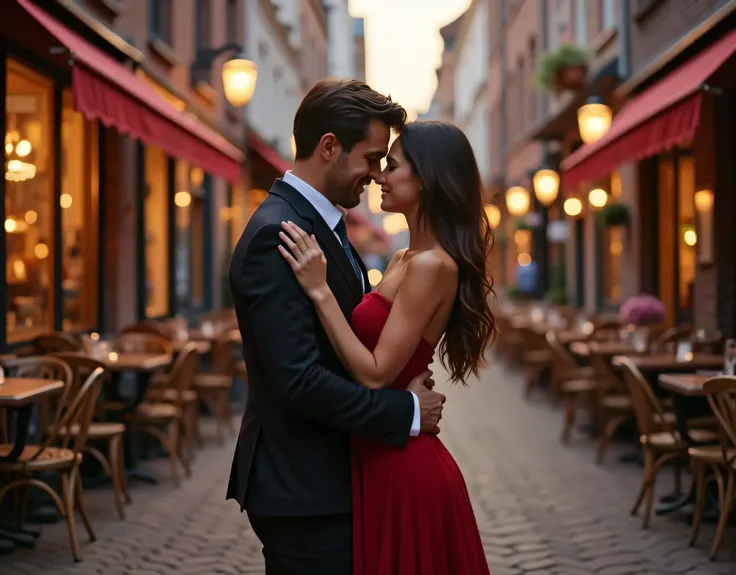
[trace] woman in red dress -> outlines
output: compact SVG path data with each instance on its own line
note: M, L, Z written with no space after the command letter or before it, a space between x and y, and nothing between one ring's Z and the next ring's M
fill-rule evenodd
M484 365L484 351L496 332L489 301L493 286L486 267L493 236L483 208L481 179L470 143L459 128L443 122L415 122L405 125L387 157L387 166L377 181L381 186L383 211L405 214L410 232L409 247L396 253L375 291L366 295L353 312L351 327L326 283L326 261L316 240L288 221L283 224L281 253L290 263L301 285L313 301L331 343L356 382L371 388L390 387L405 388L412 378L427 370L438 344L440 357L454 381L464 383ZM486 575L489 571L465 482L455 461L436 435L422 435L410 439L404 450L355 435L352 440L354 575Z

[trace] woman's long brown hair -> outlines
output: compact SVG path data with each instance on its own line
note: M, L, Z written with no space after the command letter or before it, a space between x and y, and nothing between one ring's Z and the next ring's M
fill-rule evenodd
M493 233L483 208L482 181L472 147L463 132L452 124L434 121L419 121L406 124L401 130L399 142L414 171L423 184L418 213L419 221L426 219L442 247L457 263L459 275L456 296L447 327L439 348L442 364L449 370L452 382L466 384L471 374L478 375L480 369L486 365L485 351L495 336L496 327L490 301L493 291L493 282L488 269L488 259L493 243Z

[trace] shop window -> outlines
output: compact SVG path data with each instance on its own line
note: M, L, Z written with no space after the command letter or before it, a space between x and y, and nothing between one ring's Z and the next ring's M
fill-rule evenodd
M98 149L98 123L87 120L81 113L73 111L72 92L66 90L63 94L62 128L61 195L60 199L62 231L62 279L63 330L73 332L94 329L97 324L98 270L98 252L100 244L98 202L99 192Z
M612 306L617 305L621 302L622 294L621 285L622 273L623 231L621 227L605 227L600 232L602 236L602 255L603 294L604 304ZM620 174L616 171L611 174L610 185L609 202L619 202L621 194Z
M9 343L28 340L53 328L53 243L54 196L53 189L54 174L53 133L53 80L33 71L16 61L8 59L6 77L5 181L6 186L5 209L7 298L6 303L7 337Z
M668 323L678 323L692 320L693 298L696 270L696 252L697 236L695 222L694 196L695 188L695 169L693 157L688 151L676 149L659 157L658 185L659 213L659 283L660 297L668 307Z
M175 209L175 303L177 311L188 308L190 303L190 279L191 275L190 246L190 240L191 206L192 202L190 164L178 159L176 163L175 194L174 199Z
M693 156L680 156L678 160L678 185L677 216L678 220L677 233L677 250L678 264L677 275L679 310L686 311L693 310L693 297L696 269L696 248L697 238L695 222L695 206L694 202L695 186L695 168Z
M152 318L164 316L169 313L169 223L168 212L169 206L168 183L168 156L160 149L153 146L147 146L145 152L145 178L147 187L144 201L145 225L145 271L146 317Z

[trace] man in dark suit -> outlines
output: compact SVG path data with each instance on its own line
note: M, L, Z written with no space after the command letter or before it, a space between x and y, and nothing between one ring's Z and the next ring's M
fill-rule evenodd
M367 389L351 381L331 346L312 305L279 252L281 221L292 221L317 238L328 261L327 281L348 320L369 287L365 267L347 239L342 211L338 207L355 208L366 185L381 172L380 161L387 154L390 132L403 124L407 116L403 108L359 81L322 81L308 92L294 118L296 157L294 169L275 182L269 194L250 219L234 251L230 268L230 278L249 377L248 401L236 449L227 494L245 509L255 532L263 544L268 575L349 575L352 571L352 541L349 433L363 434L402 448L418 432L437 433L444 397L425 386L429 373L411 383L408 391Z

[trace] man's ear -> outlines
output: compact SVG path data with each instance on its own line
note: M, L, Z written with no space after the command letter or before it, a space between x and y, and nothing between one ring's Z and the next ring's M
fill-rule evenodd
M342 148L337 138L334 133L328 132L321 137L317 147L317 151L325 162L329 162L333 160L342 153Z

